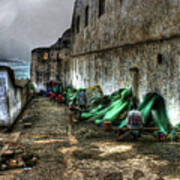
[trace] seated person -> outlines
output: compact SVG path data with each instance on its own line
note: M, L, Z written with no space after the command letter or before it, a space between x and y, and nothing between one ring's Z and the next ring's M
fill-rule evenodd
M72 102L69 103L69 108L70 110L75 112L75 111L79 110L78 106L76 104L77 99L75 97Z
M133 110L129 112L126 120L127 126L127 127L131 129L136 128L142 128L143 126L143 118L141 112L136 110ZM131 132L130 135L134 137L132 138L135 140L137 140L138 137L140 137L141 131L137 130L135 130Z
M79 116L79 109L77 105L76 104L76 98L71 102L70 101L69 106L70 114L69 112L70 118L70 122L76 122L76 116Z
M129 112L126 120L127 126L129 128L142 128L143 126L143 118L141 112L136 110L133 110Z

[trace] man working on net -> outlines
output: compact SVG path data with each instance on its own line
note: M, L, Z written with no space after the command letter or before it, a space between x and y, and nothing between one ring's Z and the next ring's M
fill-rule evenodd
M81 111L84 111L86 108L87 101L86 94L86 90L82 90L79 94L78 98L80 109L81 107Z
M126 120L127 126L129 128L142 128L143 126L143 118L141 112L136 110L133 110L129 112Z
M126 122L128 128L133 130L134 129L136 130L132 131L130 129L130 135L132 135L135 141L140 135L141 131L137 129L141 129L143 126L143 117L141 112L136 110L133 110L129 112L127 117Z

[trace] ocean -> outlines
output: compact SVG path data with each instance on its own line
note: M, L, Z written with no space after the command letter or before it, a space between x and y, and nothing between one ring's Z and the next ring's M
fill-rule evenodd
M14 70L16 80L17 79L30 79L30 62L25 61L13 60L4 60L0 59L0 66L6 66L10 67L13 71Z

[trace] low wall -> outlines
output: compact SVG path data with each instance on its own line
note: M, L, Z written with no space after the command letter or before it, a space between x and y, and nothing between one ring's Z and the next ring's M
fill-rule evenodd
M14 86L14 84L12 82L10 77L8 77L8 84L7 91L8 101L8 105L9 111L8 109L9 115L9 120L10 120L7 124L7 126L12 125L19 115L21 113L22 109L22 99L21 88Z

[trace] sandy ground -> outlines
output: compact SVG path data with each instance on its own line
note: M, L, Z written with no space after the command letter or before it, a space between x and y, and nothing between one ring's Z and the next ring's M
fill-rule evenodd
M21 132L21 135L17 143L12 145L17 148L21 147L27 152L35 155L39 158L37 164L32 168L23 168L4 172L0 172L0 179L35 180L96 180L161 180L165 179L170 180L180 179L180 143L162 143L145 141L139 142L120 142L116 141L116 134L112 132L104 132L103 129L92 124L84 122L73 124L69 121L68 110L64 106L56 105L51 102L46 98L35 98L28 106L16 124L12 133ZM24 128L22 124L26 122L32 122L32 128Z

